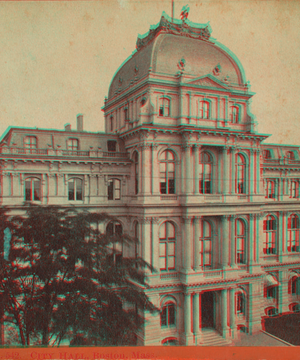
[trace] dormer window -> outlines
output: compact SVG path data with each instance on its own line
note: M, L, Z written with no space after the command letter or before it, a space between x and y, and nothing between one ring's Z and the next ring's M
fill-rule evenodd
M169 117L170 115L170 100L164 97L159 99L159 116Z
M232 123L237 123L235 124L239 123L239 107L237 106L231 106L230 109L230 119Z
M25 138L24 143L24 147L28 149L36 149L37 147L37 138L34 136L28 136L26 137Z
M288 151L286 155L287 159L290 160L295 160L295 156L294 152L290 151Z
M67 144L67 150L76 151L79 149L79 141L76 139L68 139Z
M107 140L107 150L110 152L116 152L117 142L113 140L109 140L108 142Z
M266 159L271 159L272 158L271 153L271 151L269 150L264 150L263 153L263 158Z

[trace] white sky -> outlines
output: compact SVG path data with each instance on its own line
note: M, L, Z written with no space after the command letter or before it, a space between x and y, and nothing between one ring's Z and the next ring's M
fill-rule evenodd
M76 129L76 114L84 113L84 129L90 131L103 131L103 114L101 108L107 95L110 82L117 69L135 48L137 35L147 32L150 26L159 22L163 10L171 16L171 0L142 1L126 0L112 0L108 1L0 2L0 120L0 135L9 126L32 126L63 129L65 123L72 123L72 128ZM213 37L226 46L239 58L251 83L251 91L256 92L252 102L252 111L259 123L258 132L272 134L270 142L300 145L300 124L299 120L300 106L300 1L250 1L213 1L189 1L190 10L189 19L194 22L203 23L210 21ZM175 1L175 17L179 18L181 9L188 1Z

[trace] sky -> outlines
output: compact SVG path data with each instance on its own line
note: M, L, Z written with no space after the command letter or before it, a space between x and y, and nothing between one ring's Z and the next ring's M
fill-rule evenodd
M150 26L158 23L163 11L171 16L171 0L139 0L118 0L100 1L58 1L44 2L38 1L0 2L0 16L1 20L0 35L0 134L4 132L8 126L21 126L62 129L67 122L76 130L76 115L80 113L84 114L84 131L104 131L104 117L101 109L111 81L118 68L135 49L137 35L146 33ZM259 1L249 0L227 1L207 0L205 1L189 1L189 20L198 23L210 22L213 37L232 51L242 63L252 91L256 93L252 99L251 111L256 117L258 124L258 132L272 135L267 142L300 145L300 25L300 1ZM180 11L187 1L175 1L174 18L180 18Z

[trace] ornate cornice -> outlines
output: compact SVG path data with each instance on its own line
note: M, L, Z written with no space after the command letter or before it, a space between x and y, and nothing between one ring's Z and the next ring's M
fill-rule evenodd
M192 26L188 25L192 22L188 21L180 21L175 19L173 23L166 13L163 13L159 24L155 27L151 27L148 33L143 36L139 35L136 43L136 47L137 51L138 51L144 47L154 39L158 34L163 33L176 35L188 37L201 40L208 41L210 37L210 32L209 25L205 24L200 27Z

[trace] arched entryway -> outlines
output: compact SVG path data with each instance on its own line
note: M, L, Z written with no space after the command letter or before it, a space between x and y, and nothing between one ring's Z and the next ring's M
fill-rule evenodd
M214 293L210 291L202 293L201 304L201 311L202 329L207 328L213 328L215 327L214 314L215 309L214 308L215 303L214 300Z

